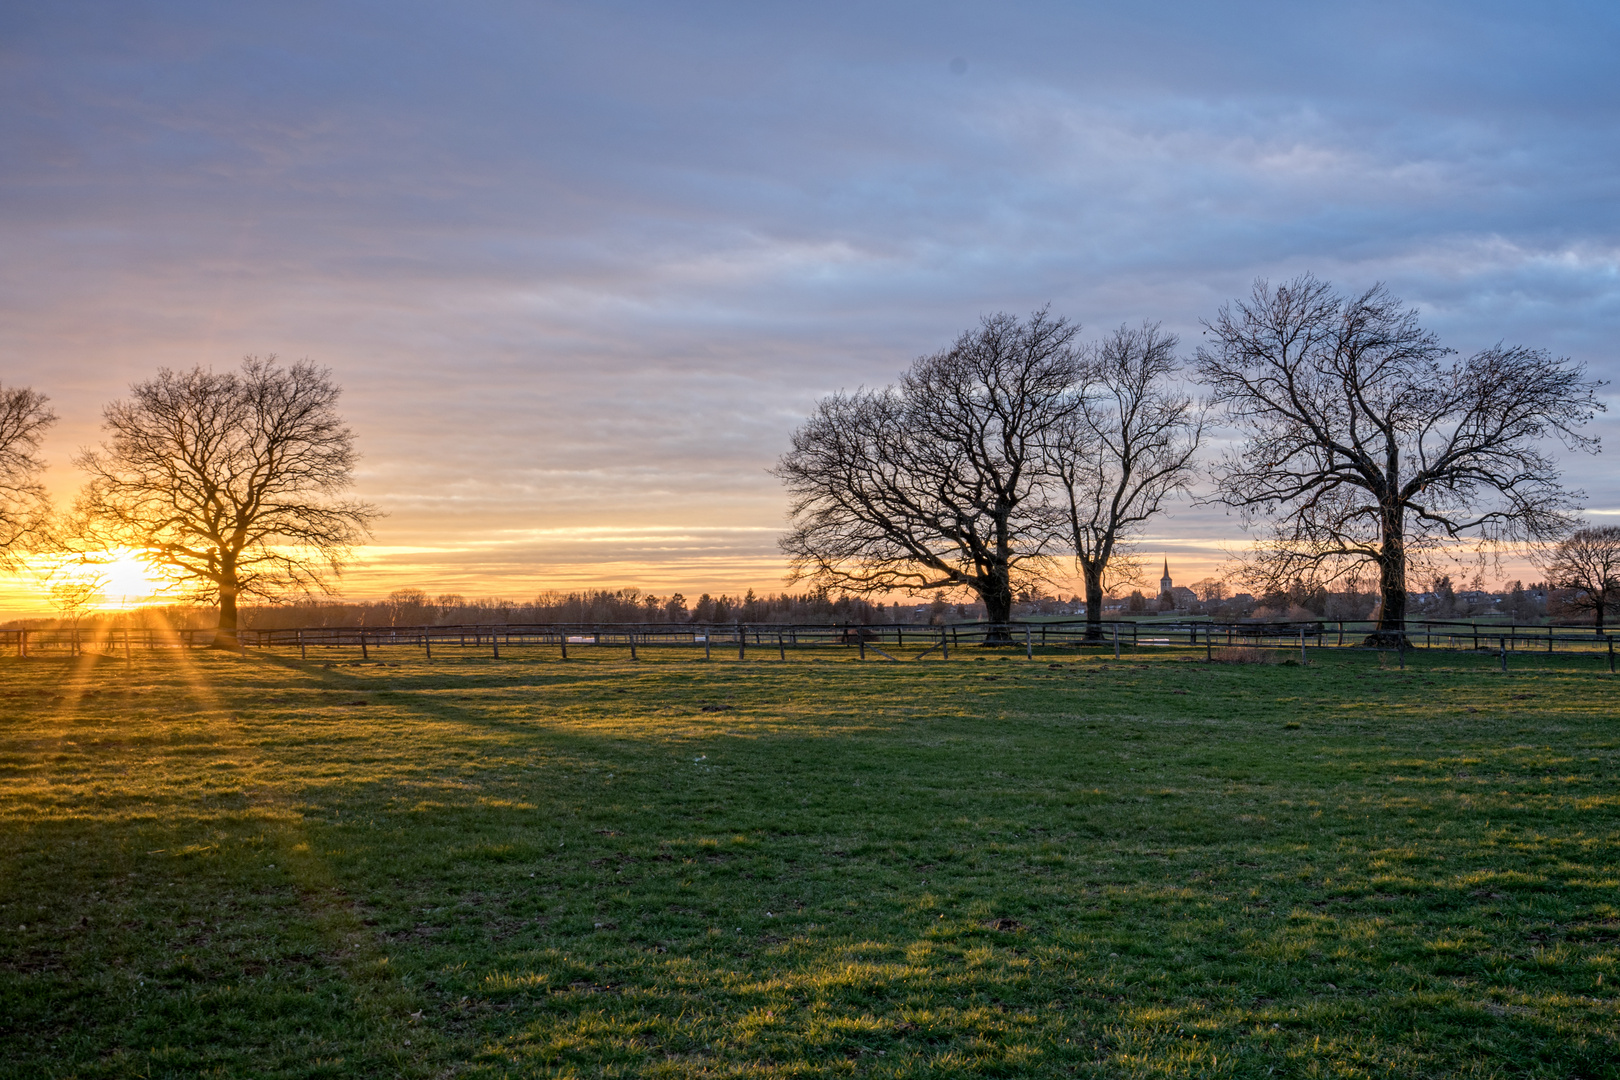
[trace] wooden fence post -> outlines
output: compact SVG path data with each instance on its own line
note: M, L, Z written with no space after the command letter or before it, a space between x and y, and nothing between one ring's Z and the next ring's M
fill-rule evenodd
M492 630L491 638L492 650L492 655L494 659L500 659L499 644L499 632Z
M300 650L301 660L307 660L307 649L302 629L296 632L296 637Z
M359 633L363 660L369 659L367 639L367 631L362 627Z
M704 637L705 655L705 660L709 662L712 658L711 653L712 639L713 635L712 628L706 628Z
M742 622L737 622L738 650L738 661L745 660L746 638L746 632Z
M1503 637L1499 637L1499 651L1501 670L1507 672L1506 642Z
M566 627L559 632L560 654L560 660L568 660L567 642L568 644L568 635Z
M1300 662L1302 666L1307 666L1306 637L1305 627L1301 626L1300 631Z
M785 663L785 647L783 635L780 631L777 635L779 650L779 659Z
M425 659L431 660L431 636L425 627L422 633L422 639L425 655Z
M638 660L637 652L636 635L632 631L629 635L630 651L630 657L633 662Z
M1120 645L1120 631L1117 623L1113 627L1114 635L1114 657L1117 661L1121 658Z
M946 628L942 626L940 631L941 637L942 660L948 660L949 656L949 644L948 642Z
M1026 624L1026 660L1033 660L1032 639L1032 631L1030 626ZM1044 636L1044 627L1043 629L1043 638Z

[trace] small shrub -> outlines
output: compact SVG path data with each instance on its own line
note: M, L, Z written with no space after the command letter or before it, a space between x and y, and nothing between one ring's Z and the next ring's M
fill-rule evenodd
M1250 646L1230 646L1214 649L1213 654L1213 662L1232 664L1267 664L1276 662L1274 651Z

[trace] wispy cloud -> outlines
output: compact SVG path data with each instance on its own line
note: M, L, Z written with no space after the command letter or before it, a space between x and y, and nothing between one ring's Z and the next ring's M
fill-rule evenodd
M782 567L768 541L785 508L768 468L818 394L887 380L989 311L1052 305L1098 329L1148 316L1194 343L1202 319L1254 279L1314 271L1356 287L1383 279L1464 351L1503 339L1550 347L1611 374L1620 318L1620 103L1614 70L1620 22L1612 5L1396 4L1310 9L1295 4L971 5L279 4L272 7L174 3L12 6L0 13L0 242L0 378L45 389L65 418L52 443L55 486L71 492L70 450L93 440L100 406L159 365L231 364L246 351L310 357L336 368L365 457L362 489L392 512L350 589L381 587L388 573L475 591L628 572L698 588L777 583ZM1620 488L1600 459L1569 462L1596 505L1620 505ZM1229 518L1184 509L1163 530L1191 541L1232 525ZM718 535L732 536L726 554L675 553L653 541Z

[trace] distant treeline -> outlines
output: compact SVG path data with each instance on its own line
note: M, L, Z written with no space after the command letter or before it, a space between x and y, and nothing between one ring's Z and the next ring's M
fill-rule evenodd
M313 600L242 608L244 627L264 628L564 623L581 624L787 623L806 625L928 625L984 619L984 606L942 598L888 603L822 592L758 596L753 590L740 597L704 594L691 603L680 593L665 598L634 588L543 592L527 603L501 598L467 598L458 594L430 595L418 588L405 588L381 600L345 602ZM1378 594L1354 589L1334 592L1317 587L1274 591L1258 597L1243 593L1228 596L1223 582L1208 578L1186 591L1196 598L1183 603L1137 591L1107 600L1106 618L1124 618L1176 614L1208 617L1217 621L1365 620L1377 617ZM1477 579L1460 589L1442 575L1426 591L1407 594L1409 617L1436 619L1493 616L1523 623L1591 621L1591 615L1571 603L1571 591L1511 582L1499 592L1486 592ZM174 605L121 612L92 612L78 619L45 617L13 620L7 628L172 626L186 630L214 627L217 611L211 606ZM1079 597L1048 596L1037 592L1022 594L1012 608L1014 617L1079 617L1084 610Z
M431 596L419 588L396 589L384 600L347 602L312 600L240 608L243 627L260 628L443 625L493 625L527 623L630 624L661 623L712 623L885 624L942 621L946 618L972 618L974 607L937 601L923 604L878 603L863 598L817 592L760 596L750 589L743 597L704 594L691 603L680 593L665 598L633 588L568 592L546 590L527 603L503 598L468 598L458 594ZM208 628L214 625L217 611L211 606L147 607L129 612L96 612L77 620L80 626ZM72 619L19 619L10 626L45 627L72 624Z

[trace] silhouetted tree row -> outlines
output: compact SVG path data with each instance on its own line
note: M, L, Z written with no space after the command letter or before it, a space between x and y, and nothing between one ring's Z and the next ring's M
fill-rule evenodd
M431 596L421 589L398 589L382 602L349 602L311 599L287 604L242 606L242 626L260 629L332 626L499 625L514 623L636 624L789 623L804 625L936 625L985 620L984 607L974 602L953 602L938 594L930 600L882 603L845 595L703 596L690 606L679 593L667 598L631 589L543 593L527 604L501 598L470 599L454 594ZM1230 592L1222 581L1207 579L1193 586L1199 600L1176 607L1138 590L1105 600L1102 618L1113 620L1178 616L1226 622L1376 621L1380 600L1377 590L1354 588L1331 590L1302 582L1256 595ZM1442 574L1425 591L1408 593L1407 610L1410 618L1437 620L1492 619L1524 624L1591 625L1598 621L1592 594L1581 589L1513 580L1490 592L1476 578L1460 588ZM5 629L77 627L89 632L123 628L213 629L218 617L213 607L183 604L11 620ZM1031 590L1019 595L1011 609L1015 618L1077 618L1083 614L1083 596L1044 595Z
M894 386L824 397L776 467L789 493L793 526L781 542L797 578L866 595L896 590L972 589L995 622L1011 617L1014 595L1066 568L1085 578L1090 618L1100 617L1105 581L1135 583L1129 543L1172 497L1207 476L1214 497L1262 532L1242 580L1251 591L1308 611L1291 592L1327 594L1368 570L1377 577L1377 643L1392 644L1403 638L1411 569L1429 566L1454 545L1553 544L1574 532L1581 493L1564 488L1549 443L1595 452L1598 441L1581 430L1604 406L1583 366L1530 347L1497 345L1460 359L1381 285L1351 296L1308 274L1276 287L1262 281L1207 322L1193 368L1214 413L1179 389L1178 341L1151 323L1084 345L1077 325L1040 310L1024 322L1004 313L990 316L943 351L917 359ZM1592 594L1601 613L1612 577L1587 554L1560 576ZM1231 449L1203 470L1195 456L1209 421L1235 433Z
M1602 617L1620 598L1620 532L1580 527L1577 492L1564 488L1550 444L1593 452L1598 441L1581 430L1604 407L1582 366L1533 348L1497 345L1460 360L1381 286L1349 296L1308 275L1274 288L1263 280L1208 321L1191 370L1209 393L1202 403L1184 389L1177 339L1150 322L1082 343L1079 326L1041 310L1026 320L994 314L942 351L919 358L894 386L823 398L778 463L793 520L781 543L808 595L657 597L630 590L543 594L527 604L400 592L384 602L253 607L256 621L441 622L913 621L919 612L883 602L890 594L972 596L996 625L1063 571L1081 576L1096 632L1108 588L1138 580L1131 543L1171 499L1206 479L1217 500L1263 530L1240 581L1264 609L1355 613L1364 604L1349 583L1369 568L1377 576L1377 641L1387 645L1402 636L1414 571L1428 573L1453 545L1527 544L1544 552L1552 603ZM56 417L32 388L0 388L0 564L46 551L61 571L52 588L63 611L86 612L94 580L132 552L191 601L217 609L217 647L235 648L239 606L330 595L355 546L368 539L377 508L347 497L357 459L352 435L335 408L341 390L315 365L248 357L237 371L163 369L103 410L104 441L75 458L88 479L67 516L53 515L40 482L39 440ZM1196 456L1210 422L1236 436L1220 460L1202 466ZM1163 599L1135 594L1129 610L1153 610Z

